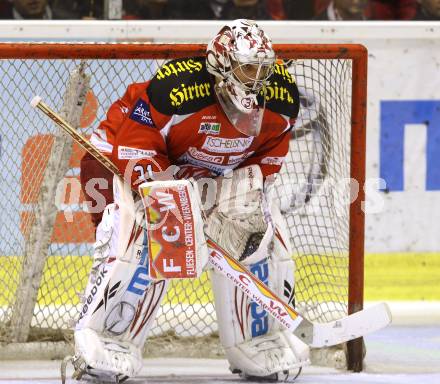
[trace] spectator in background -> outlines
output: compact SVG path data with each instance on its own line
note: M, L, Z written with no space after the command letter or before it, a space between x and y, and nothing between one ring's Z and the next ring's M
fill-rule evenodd
M48 4L47 0L12 0L3 3L3 9L2 13L0 17L3 19L49 19L60 18L56 15Z
M332 1L330 0L313 0L314 8L315 12L315 16L319 14L326 9L329 4Z
M365 20L367 16L365 16L368 4L368 0L332 0L324 11L317 15L314 19L317 20L327 20L331 21L346 20Z
M168 13L169 1L167 0L136 0L135 3L137 3L145 9L146 9L148 13L148 17L144 18L155 19L165 19L169 18L169 11ZM133 3L129 0L127 0L123 3Z
M266 4L266 10L268 15L271 20L285 20L288 18L286 6L286 2L288 4L292 2L293 1L279 0L265 0Z
M167 13L169 4L168 0L123 0L123 14L122 19L129 20L134 20L139 19L143 20L152 19L169 19L168 11Z
M313 19L317 12L316 13L317 6L316 1L292 0L284 0L284 6L285 12L287 16L287 19L292 20L308 20ZM268 0L268 3L271 3L271 0ZM322 10L323 8L319 9Z
M316 9L320 5L322 1L325 1L324 7L328 4L329 0L311 0L309 1L299 0L215 0L210 0L212 10L216 17L221 19L224 14L228 18L235 18L233 14L228 17L228 13L232 12L243 18L256 18L274 20L309 20L313 18L316 13ZM225 11L226 7L230 9Z
M269 19L269 15L266 8L266 0L210 0L210 5L215 19L239 19L243 18L256 20Z
M104 0L79 0L78 3L79 3L78 7L81 20L82 19L89 20L100 19L104 19L104 11L103 13L104 5Z
M81 0L72 0L68 1L62 0L49 0L50 6L57 19L80 19L80 11L79 7L80 7Z
M179 0L168 0L169 4L169 11L168 9L169 18L173 19L194 20L212 20L214 17L215 19L213 11L211 7L210 0L187 0L183 1Z
M208 20L213 20L213 13L210 6L210 0L123 0L123 19L127 20L134 19L139 19L146 20L150 19L157 20L170 19L193 20L197 19Z
M417 7L417 0L370 0L370 19L375 20L409 20L413 19L416 13Z
M432 20L440 20L440 0L419 0L419 2L417 10L413 20L423 20L427 21Z
M262 19L283 20L288 18L286 12L285 5L290 3L292 0L124 0L124 19L175 19L192 20L199 19L203 20L222 19L236 19L240 18L253 19ZM294 0L297 4L301 0Z

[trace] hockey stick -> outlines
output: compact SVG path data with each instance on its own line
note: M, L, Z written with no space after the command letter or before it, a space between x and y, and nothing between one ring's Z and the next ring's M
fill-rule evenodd
M244 266L215 243L212 239L208 238L207 242L210 254L209 260L212 266L220 272L251 299L262 307L282 325L293 332L300 339L312 347L320 347L336 345L365 335L387 326L391 321L391 314L387 305L383 303L373 306L337 320L326 323L312 323L291 307L256 277ZM36 95L31 102L32 107L39 109L49 117L87 151L91 154L109 170L123 179L119 169L89 141L83 137L67 122L42 101L40 97Z

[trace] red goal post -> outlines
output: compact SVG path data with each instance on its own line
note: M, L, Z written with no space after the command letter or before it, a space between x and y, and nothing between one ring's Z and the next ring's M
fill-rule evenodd
M205 44L83 43L0 43L0 54L3 75L1 98L3 103L2 128L3 155L7 159L3 174L9 187L3 187L2 221L4 227L0 236L0 274L7 293L0 293L0 343L20 343L36 339L40 329L67 333L77 313L78 303L70 291L84 288L89 263L83 261L90 255L93 238L90 225L75 220L69 225L59 217L69 212L75 218L86 220L79 207L66 209L65 199L55 204L61 181L78 178L78 162L81 152L57 132L57 128L27 107L32 96L46 92L48 102L75 121L82 133L88 135L104 116L105 111L130 82L149 79L159 64L169 59L205 55ZM362 45L310 44L274 44L278 59L289 61L289 67L303 89L301 125L293 136L290 154L275 193L280 202L291 232L297 263L297 301L315 321L326 321L329 312L333 317L358 311L363 308L364 200L366 128L367 52ZM192 303L208 295L206 279L195 288L175 286L178 298L188 295L188 306L176 312L172 297L165 303L159 328L165 331L191 323L190 328L199 329L186 314L200 312ZM348 344L348 369L362 370L362 341L358 340ZM79 65L86 74L81 81L88 84L86 94L79 95L74 83L70 92L68 75ZM344 189L344 195L339 202L332 184L326 185L328 179L340 180L346 178L356 180ZM202 306L207 316L212 314L212 307ZM72 270L72 264L81 266L82 273ZM73 286L66 287L66 270ZM301 183L292 179L303 172ZM82 108L83 104L93 116L89 117ZM336 287L329 293L322 286ZM329 274L324 279L316 278L320 274ZM291 197L286 185L292 185ZM344 207L347 196L351 203ZM309 290L316 296L302 292ZM81 196L77 206L83 201Z

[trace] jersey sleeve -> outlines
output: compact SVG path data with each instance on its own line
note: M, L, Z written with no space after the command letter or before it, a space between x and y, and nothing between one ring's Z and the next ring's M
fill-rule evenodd
M107 205L113 202L113 174L108 170L96 159L93 156L86 152L81 160L80 167L80 180L86 203L93 223L96 227L102 219L102 212ZM115 137L119 129L124 121L131 106L135 101L139 93L146 87L147 83L129 85L124 95L110 106L107 112L106 119L102 121L92 134L91 139L91 143L97 147L101 153L110 158L112 154Z
M150 82L129 85L124 95L110 106L107 112L106 119L102 121L92 135L91 142L99 149L101 153L110 158L118 167L121 174L126 174L132 182L133 186L139 177L147 178L152 171L157 171L161 168L167 168L169 164L164 141L160 133L160 124L166 124L170 118L164 115L157 114L156 118L158 125L154 124L151 116L149 103L145 92ZM91 155L86 152L81 161L80 179L86 202L89 206L93 223L97 226L101 220L104 207L113 202L113 174ZM133 167L127 171L127 166Z
M113 147L116 134L127 116L130 109L137 99L139 95L147 86L148 82L144 83L136 83L129 85L124 95L110 106L106 115L106 119L102 121L92 134L91 141L103 154L110 156L113 150Z
M171 165L168 156L166 143L162 133L168 129L172 123L172 115L165 115L157 111L147 95L145 87L132 104L127 112L126 116L115 134L112 152L110 157L113 162L118 168L124 179L131 181L131 185L135 188L143 181L150 179L156 178L155 173L162 173L167 171Z
M271 139L262 147L244 162L243 162L241 166L254 165L259 165L265 179L268 176L279 172L289 149L289 143L291 135L291 129L284 131L280 136Z

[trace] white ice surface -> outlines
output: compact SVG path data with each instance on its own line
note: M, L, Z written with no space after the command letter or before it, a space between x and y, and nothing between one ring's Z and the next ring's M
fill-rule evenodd
M310 384L328 384L353 383L368 384L440 384L440 325L424 326L401 326L389 327L366 337L367 355L365 362L365 370L361 373L351 373L323 367L306 367L296 382ZM228 364L226 360L196 359L165 359L146 359L140 377L128 381L127 384L151 384L196 383L203 384L244 383L236 375L232 375L228 369ZM21 384L28 383L43 383L47 384L60 383L60 361L0 361L0 384L7 383ZM67 383L79 383L70 379Z

